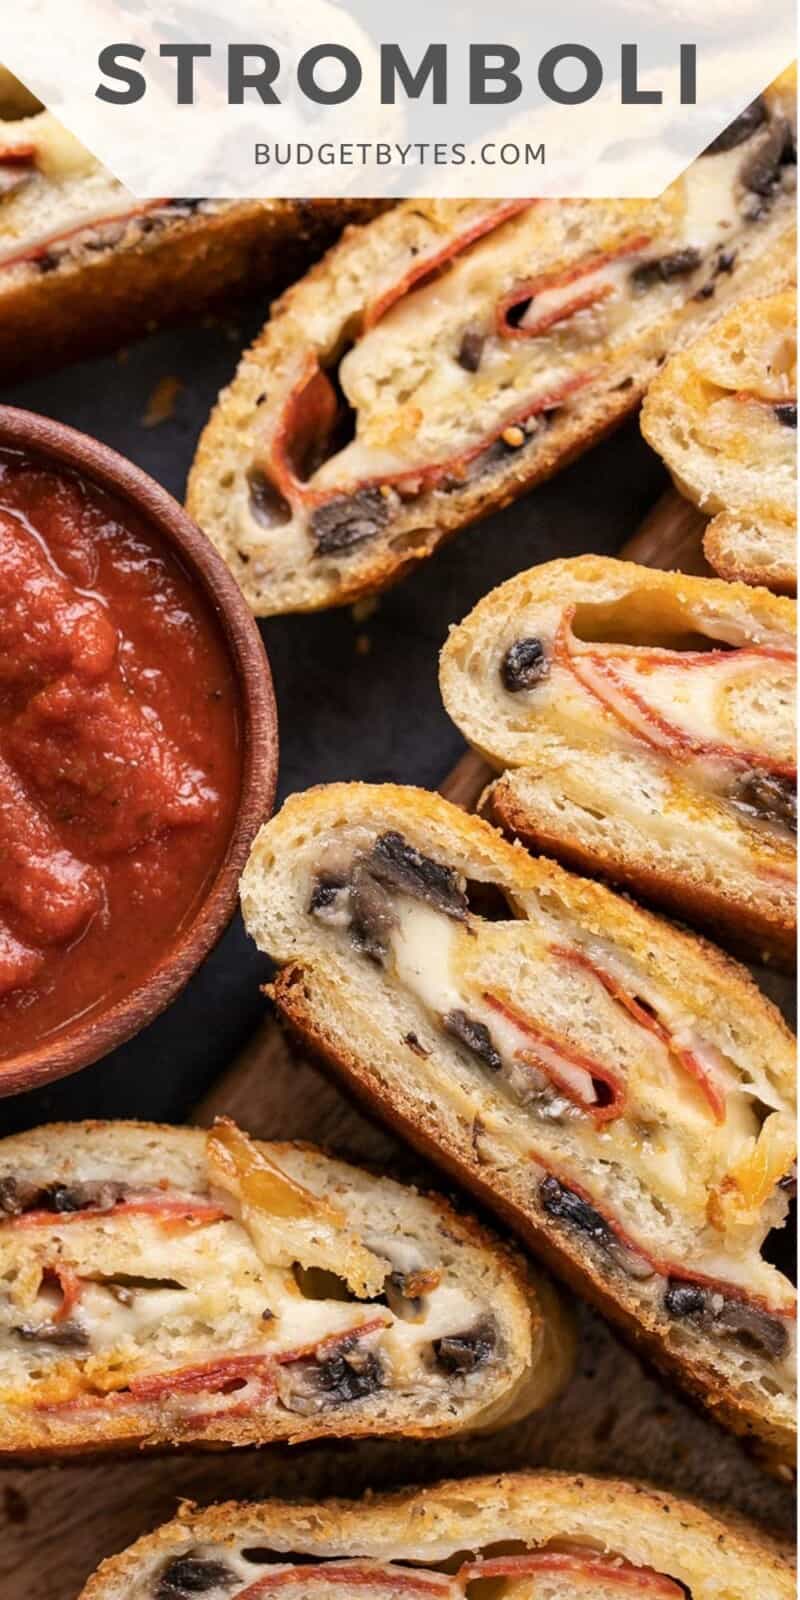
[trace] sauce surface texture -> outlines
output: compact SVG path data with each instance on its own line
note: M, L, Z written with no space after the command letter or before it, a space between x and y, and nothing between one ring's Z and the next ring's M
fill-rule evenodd
M224 639L210 605L146 523L133 510L83 479L19 454L0 452L0 1066L93 1012L120 1001L144 980L189 924L223 859L237 807L241 773L239 692Z

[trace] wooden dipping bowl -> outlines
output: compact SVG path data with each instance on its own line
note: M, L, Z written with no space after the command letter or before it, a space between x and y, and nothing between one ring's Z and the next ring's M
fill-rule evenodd
M258 628L232 576L205 536L171 496L138 467L94 439L51 420L19 409L0 406L0 450L33 458L34 464L64 471L113 497L122 511L129 508L136 527L152 530L155 546L177 562L209 615L212 635L215 624L239 694L240 782L228 814L232 817L222 857L172 942L166 935L162 951L157 944L153 963L128 992L117 994L27 1047L0 1060L0 1096L28 1090L73 1072L102 1057L141 1030L173 1000L222 935L236 908L238 879L256 831L270 813L274 800L278 762L278 727L270 669Z

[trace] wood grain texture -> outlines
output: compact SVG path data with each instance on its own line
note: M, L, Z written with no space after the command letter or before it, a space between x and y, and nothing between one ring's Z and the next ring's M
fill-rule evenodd
M626 1475L737 1510L787 1534L792 1526L791 1486L766 1476L734 1437L726 1435L641 1365L597 1316L581 1306L579 1363L573 1382L558 1400L530 1420L495 1435L458 1442L363 1442L275 1448L262 1452L161 1456L87 1465L0 1471L0 1600L75 1600L83 1581L99 1560L172 1515L180 1497L198 1499L318 1496L434 1480L441 1475L535 1466ZM309 1062L294 1058L276 1022L269 1016L246 1050L198 1107L195 1120L203 1126L225 1111L260 1137L308 1138L379 1170L435 1187L438 1181L413 1153L362 1114ZM624 553L648 564L703 571L699 535L703 519L670 491ZM456 803L473 807L489 773L481 761L467 752L441 788Z
M620 551L621 556L645 565L668 570L673 569L692 574L711 577L716 576L703 555L702 538L708 519L690 502L686 500L673 488L664 493L641 524L636 534Z

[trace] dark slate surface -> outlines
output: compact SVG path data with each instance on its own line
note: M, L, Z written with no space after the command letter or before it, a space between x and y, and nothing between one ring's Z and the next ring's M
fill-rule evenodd
M487 589L536 561L588 551L613 553L635 528L664 486L666 476L632 424L526 500L464 533L402 585L381 598L372 616L357 622L350 610L268 621L263 630L273 669L281 724L280 795L333 779L393 780L435 787L458 758L463 743L441 708L437 684L437 655L450 623L460 620ZM232 375L239 351L263 321L264 307L254 302L231 323L205 323L155 336L117 356L0 391L3 402L29 407L94 435L128 456L181 498L197 436L220 387ZM118 1115L180 1121L245 1042L263 1011L257 987L266 969L237 921L171 1008L136 1039L83 1072L41 1091L0 1102L0 1134L56 1118ZM172 418L151 429L141 425L150 397L162 377L177 377L182 386Z

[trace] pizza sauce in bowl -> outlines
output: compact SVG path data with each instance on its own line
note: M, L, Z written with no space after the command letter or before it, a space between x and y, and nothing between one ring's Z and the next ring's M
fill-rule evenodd
M214 942L235 905L236 881L250 839L272 803L276 744L269 672L257 631L204 538L169 497L113 453L39 418L26 419L87 457L92 475L42 449L9 447L2 421L26 415L0 411L0 1093L31 1085L97 1058L159 1011Z

